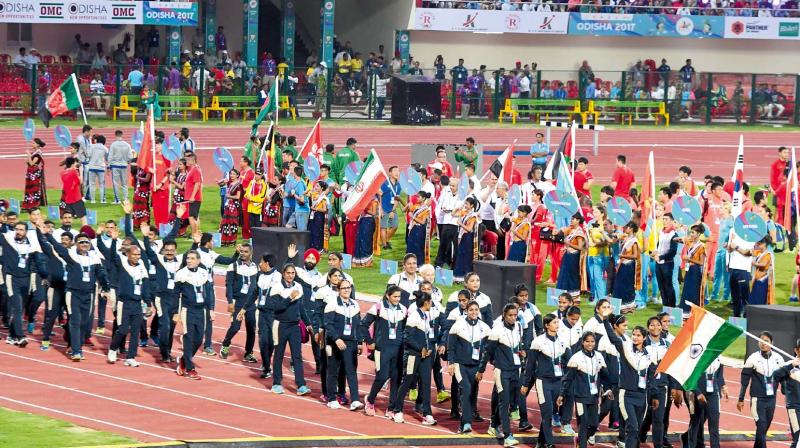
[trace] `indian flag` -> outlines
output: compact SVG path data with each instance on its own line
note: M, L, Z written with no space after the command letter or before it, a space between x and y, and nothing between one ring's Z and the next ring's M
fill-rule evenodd
M383 166L376 152L372 149L353 187L342 208L348 219L356 220L360 214L369 204L371 200L375 197L384 181L388 179Z
M702 308L692 305L691 315L684 323L680 331L657 368L657 372L668 374L683 385L684 390L693 390L697 383L711 363L733 342L743 334L743 330Z

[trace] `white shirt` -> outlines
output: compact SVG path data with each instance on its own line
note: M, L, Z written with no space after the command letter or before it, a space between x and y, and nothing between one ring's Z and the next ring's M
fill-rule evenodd
M729 261L729 269L735 269L750 272L752 265L752 256L748 256L741 254L737 249L728 253ZM741 250L748 250L752 251L754 244L743 240L739 236L734 233L732 243L737 246Z
M530 92L530 79L526 76L520 76L519 78L518 76L519 90L521 92Z
M458 225L458 218L453 216L452 212L458 208L460 203L455 195L451 192L449 188L444 188L437 201L436 208L437 221L442 224L449 225Z

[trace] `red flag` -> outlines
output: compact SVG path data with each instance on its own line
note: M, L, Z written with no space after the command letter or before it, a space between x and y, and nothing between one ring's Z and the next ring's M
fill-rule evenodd
M654 156L652 150L649 155L648 162L645 175L645 179L642 188L641 202L642 212L642 222L647 223L651 220L655 221L655 211L654 202L656 199L655 184L654 161Z
M151 110L148 110L144 127L143 138L139 153L137 159L137 167L145 170L155 175L156 169L155 159L154 126L153 119ZM155 185L155 181L150 183Z
M298 154L298 160L303 161L309 156L313 156L318 160L320 164L324 163L323 153L324 149L321 134L320 118L315 124Z
M491 172L500 181L504 182L510 187L512 184L512 177L514 166L513 154L516 141L515 139L514 142L495 160L481 179L481 183Z
M791 221L792 223L792 203L798 192L798 176L795 157L795 151L792 147L792 157L789 162L790 164L790 168L787 179L785 189L785 193L783 217L783 227L788 231L792 231Z

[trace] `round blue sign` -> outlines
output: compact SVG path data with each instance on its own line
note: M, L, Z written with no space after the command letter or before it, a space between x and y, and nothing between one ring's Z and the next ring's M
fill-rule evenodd
M306 175L312 182L318 180L320 173L320 163L314 156L310 156L305 159L304 166L304 170Z
M164 157L168 160L172 162L179 159L181 156L181 144L179 139L173 135L169 135L162 146L162 153Z
M360 173L361 169L364 163L360 161L355 161L348 164L345 168L345 178L350 185L354 185Z
M544 202L548 210L553 214L556 219L569 220L579 209L579 205L576 198L572 194L565 192L556 190L552 190L544 196Z
M138 153L140 151L144 136L142 131L140 130L135 130L132 136L131 145L132 149Z
M222 174L224 176L228 174L234 165L232 156L226 148L222 147L215 149L213 155L213 159L215 164Z
M745 241L753 243L760 241L767 235L767 226L765 221L758 215L752 212L743 212L734 221L734 233Z
M23 136L26 141L30 142L34 138L35 132L35 122L29 118L24 121L23 127Z
M69 147L72 142L71 134L69 130L66 126L62 125L55 126L54 133L55 139L57 143L60 147L65 148Z
M698 201L693 196L676 196L672 201L672 213L675 220L681 225L690 226L701 220L702 210Z
M616 226L623 226L629 222L630 222L632 215L632 209L629 202L626 199L616 196L609 199L606 204L607 215L609 220Z

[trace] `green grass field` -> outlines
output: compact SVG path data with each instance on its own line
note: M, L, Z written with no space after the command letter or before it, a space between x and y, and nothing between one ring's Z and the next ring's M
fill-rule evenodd
M0 408L0 448L16 448L20 447L35 448L94 446L132 444L137 441L127 437L74 425L68 422L32 414Z

